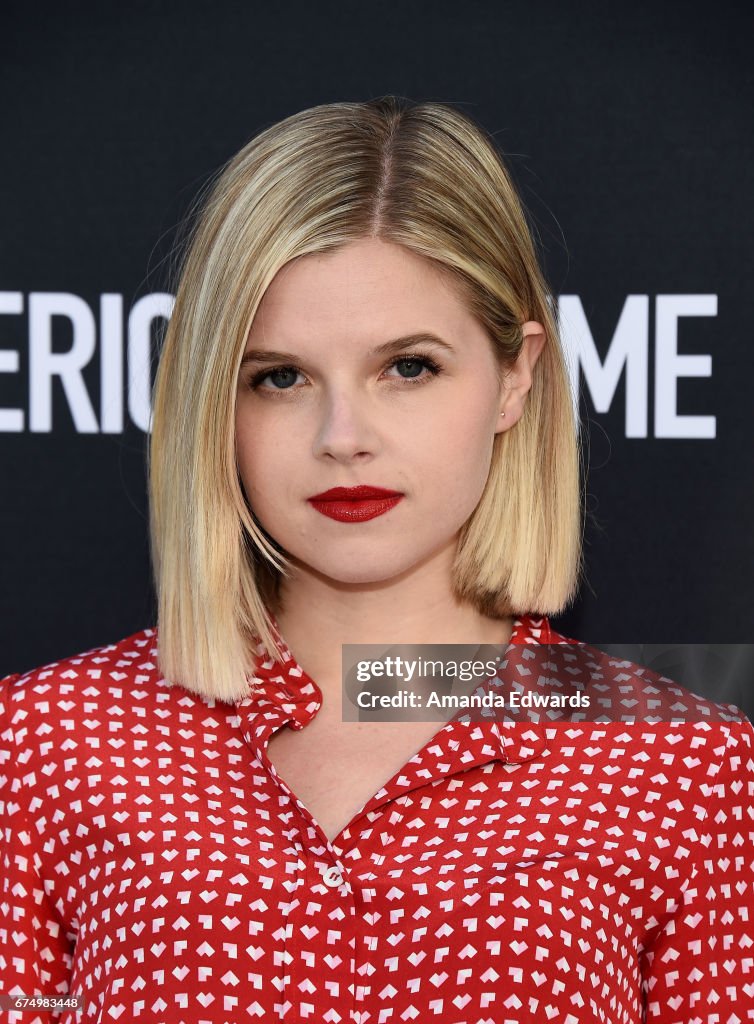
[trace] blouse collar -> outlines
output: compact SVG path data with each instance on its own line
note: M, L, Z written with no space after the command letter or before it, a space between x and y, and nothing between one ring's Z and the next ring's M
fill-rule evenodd
M238 704L238 708L244 715L263 712L297 730L303 729L314 717L322 706L323 696L319 686L299 665L280 633L277 623L273 619L273 629L281 651L280 660L273 659L262 645L258 645L254 676L251 681L254 691ZM542 756L546 751L544 724L533 722L514 723L493 718L478 720L454 717L444 726L438 722L438 732L430 743L441 745L452 762L460 758L467 767L470 759L476 758L476 763L497 758L511 765ZM548 618L523 615L514 619L512 632L505 657L509 663L517 660L517 648L522 645L558 643L558 635L552 632Z

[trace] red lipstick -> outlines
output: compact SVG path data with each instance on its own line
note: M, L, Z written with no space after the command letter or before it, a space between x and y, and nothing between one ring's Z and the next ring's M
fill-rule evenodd
M340 522L362 522L384 514L394 507L403 497L402 493L368 485L360 485L353 487L336 487L311 497L307 499L312 506L323 515Z

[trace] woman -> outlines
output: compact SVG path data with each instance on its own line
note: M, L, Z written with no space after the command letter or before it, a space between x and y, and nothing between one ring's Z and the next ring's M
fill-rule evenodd
M403 105L389 98L365 104L331 104L302 112L264 131L231 160L213 184L188 246L157 377L150 454L152 551L159 604L157 629L2 682L5 724L3 992L79 995L84 1015L64 1006L61 1019L236 1022L246 1020L407 1021L720 1021L752 1019L752 726L736 706L715 704L553 632L547 617L566 608L579 587L581 523L578 435L556 320L520 202L491 140L463 114L440 104ZM457 717L449 721L343 721L341 647L349 645L491 645L505 655L493 685L523 678L578 686L615 701L612 715L564 718ZM651 723L615 713L627 695L650 713L661 699L668 713ZM14 1018L47 1020L37 1007Z

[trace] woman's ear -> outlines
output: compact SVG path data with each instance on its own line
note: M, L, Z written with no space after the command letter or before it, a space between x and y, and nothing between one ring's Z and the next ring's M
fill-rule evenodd
M528 321L523 324L523 343L518 357L514 365L506 374L501 390L501 395L496 433L502 432L515 424L523 414L526 397L532 385L532 370L544 347L546 336L543 325L535 321Z

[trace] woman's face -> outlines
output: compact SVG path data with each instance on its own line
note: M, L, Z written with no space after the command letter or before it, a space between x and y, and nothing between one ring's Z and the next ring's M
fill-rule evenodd
M304 256L285 267L268 288L250 332L237 388L236 449L241 481L259 523L303 572L312 572L344 584L366 584L389 580L437 557L451 560L460 529L477 506L487 479L495 434L517 420L524 395L502 388L490 339L446 280L430 262L397 245L372 238L352 243L332 254ZM335 488L369 487L394 494L362 498L357 492L326 495L315 503L311 499Z

